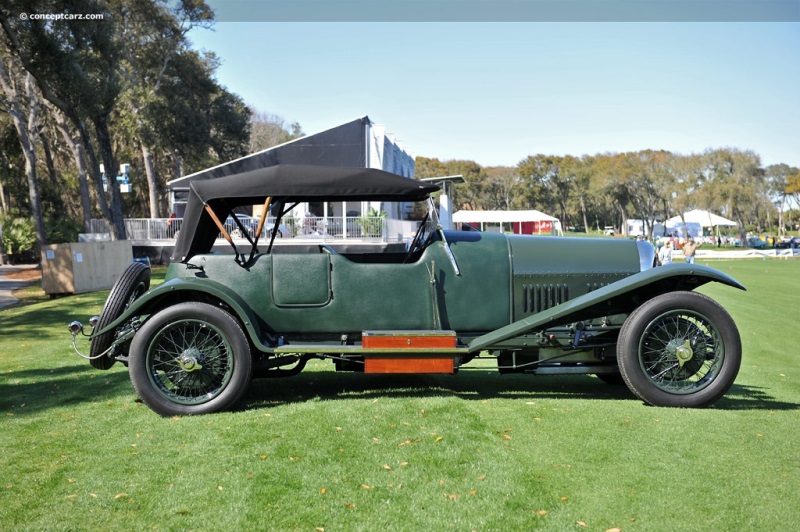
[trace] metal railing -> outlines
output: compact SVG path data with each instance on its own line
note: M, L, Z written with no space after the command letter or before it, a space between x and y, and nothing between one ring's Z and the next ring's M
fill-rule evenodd
M296 237L314 237L338 239L349 239L347 238L387 241L387 220L381 217L306 217L297 219L293 218L287 219L294 230L292 234Z
M128 239L136 241L145 241L174 240L175 236L182 226L182 218L159 218L155 219L143 218L130 218L124 220L126 232ZM91 219L91 233L110 233L111 229L107 221L103 219Z
M377 241L403 241L416 230L417 222L390 220L380 217L307 217L299 218L289 217L282 219L276 238L331 239L353 239ZM124 220L128 239L135 241L173 241L183 225L183 218L129 218ZM234 239L245 239L241 229L230 216L224 223L225 228ZM245 231L254 236L259 219L246 216L239 216L239 220ZM91 219L91 233L111 233L109 225L105 219ZM263 229L260 239L269 239L274 226L275 217L268 217ZM388 230L391 225L391 235Z

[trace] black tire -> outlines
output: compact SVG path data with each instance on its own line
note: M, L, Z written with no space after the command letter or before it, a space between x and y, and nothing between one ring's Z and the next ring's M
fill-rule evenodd
M656 406L698 408L712 404L726 393L736 378L741 362L741 342L738 330L732 318L721 306L709 297L693 292L678 291L660 295L648 301L632 312L623 325L617 345L617 360L623 379L632 392L646 403Z
M112 288L101 312L96 330L100 330L118 318L133 301L149 290L151 275L151 270L147 265L137 262L133 262L126 269ZM106 370L111 368L115 364L115 359L109 356L101 356L113 343L115 336L115 331L111 331L92 338L90 349L90 364L97 369Z
M239 322L229 312L205 303L188 302L169 307L150 318L135 335L129 353L129 372L133 385L142 401L153 410L163 416L206 414L229 409L244 395L251 381L252 361L249 341Z

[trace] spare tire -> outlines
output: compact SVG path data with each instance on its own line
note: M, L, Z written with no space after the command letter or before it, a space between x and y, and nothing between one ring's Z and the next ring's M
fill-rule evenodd
M101 330L118 318L133 301L150 289L151 271L147 265L139 262L133 262L126 269L112 288L101 312L96 330ZM115 359L109 356L101 356L112 344L115 338L115 329L97 336L92 335L90 351L90 364L97 369L106 370L111 368L115 364Z

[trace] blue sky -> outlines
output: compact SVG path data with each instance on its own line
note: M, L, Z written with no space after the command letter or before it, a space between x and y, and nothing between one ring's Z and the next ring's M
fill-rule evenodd
M307 134L365 115L388 128L416 155L449 159L472 159L483 165L515 165L526 156L537 153L577 155L645 149L664 149L684 154L728 146L756 151L765 165L781 162L800 167L800 23L318 23L218 22L213 31L195 30L189 35L196 48L214 51L222 62L217 74L220 82L252 106L300 123Z

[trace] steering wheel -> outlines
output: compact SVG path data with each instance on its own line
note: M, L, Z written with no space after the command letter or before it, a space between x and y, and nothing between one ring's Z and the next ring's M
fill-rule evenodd
M423 240L423 236L425 232L426 224L430 213L426 213L409 247L409 249L403 262L404 264L408 262L416 252L421 250L424 246Z

